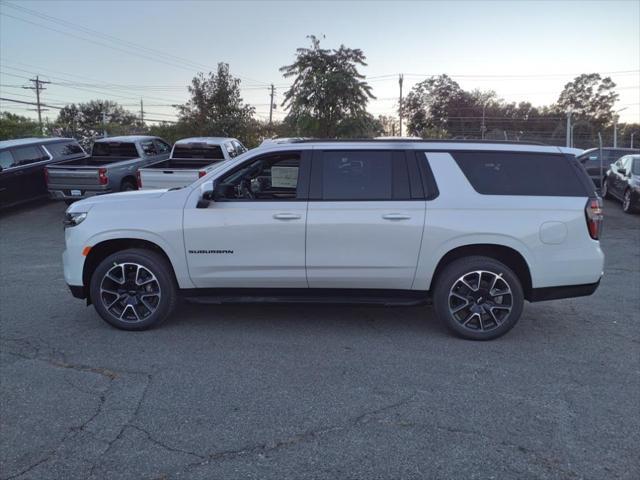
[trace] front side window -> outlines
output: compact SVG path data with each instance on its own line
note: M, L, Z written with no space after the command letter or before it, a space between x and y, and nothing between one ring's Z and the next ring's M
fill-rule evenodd
M5 150L0 152L0 167L2 167L2 169L6 169L14 166L14 160L12 155L10 151L9 150Z
M235 148L237 156L247 151L246 147L245 147L238 141L234 140L232 142Z
M224 192L222 199L231 200L296 200L300 165L300 155L296 153L286 153L263 157L245 164L241 168L222 178L220 182L221 187Z
M30 146L26 147L15 148L12 152L14 159L15 166L24 165L48 159L48 158L40 148L36 146Z
M141 146L144 153L144 155L149 156L157 155L158 151L153 141L144 141L146 142L141 142Z
M389 151L325 151L322 156L322 199L327 200L391 200L393 196L393 153Z
M224 146L230 158L233 158L238 155L232 143L230 142L226 142L225 141Z
M155 140L155 144L157 151L161 153L161 154L168 153L171 151L171 146L163 141L159 140Z
M640 175L640 157L635 157L637 158L633 158L631 170L631 173L635 175Z

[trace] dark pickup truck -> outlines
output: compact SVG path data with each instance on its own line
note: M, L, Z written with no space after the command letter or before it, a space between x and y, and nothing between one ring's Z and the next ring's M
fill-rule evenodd
M137 189L136 176L138 169L155 162L167 159L172 147L166 142L158 137L144 136L122 136L102 139L95 142L90 157L60 163L47 169L47 187L52 198L64 200L68 202L96 195Z

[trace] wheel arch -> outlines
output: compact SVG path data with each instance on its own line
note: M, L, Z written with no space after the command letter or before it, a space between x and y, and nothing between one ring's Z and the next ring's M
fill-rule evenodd
M161 246L151 241L138 238L118 238L116 239L110 239L102 241L92 246L84 262L82 275L84 292L88 303L91 303L90 292L90 281L94 271L102 261L110 255L119 251L135 248L153 251L162 256L167 262L176 285L178 285L177 277L174 266L169 256Z
M513 248L504 245L483 243L459 246L448 251L439 261L434 271L431 282L431 290L436 283L439 276L446 266L458 259L471 256L483 256L492 258L501 262L513 270L518 277L522 285L525 299L530 300L532 289L532 279L530 267L522 254Z
M123 177L120 183L119 189L122 190L125 183L129 183L133 184L136 188L137 190L137 180L135 176L136 175L128 175L124 177Z

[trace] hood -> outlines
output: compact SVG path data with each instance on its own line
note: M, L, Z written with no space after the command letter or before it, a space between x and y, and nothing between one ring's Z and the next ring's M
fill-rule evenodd
M140 200L158 198L165 194L169 189L153 189L151 190L140 190L123 192L94 196L75 202L68 207L67 212L71 213L78 212L88 212L93 206L121 202L134 202Z

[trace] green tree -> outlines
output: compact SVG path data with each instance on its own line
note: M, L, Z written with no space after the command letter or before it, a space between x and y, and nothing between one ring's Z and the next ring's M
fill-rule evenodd
M289 124L297 135L327 138L342 136L350 137L365 136L377 129L376 122L366 110L369 99L375 98L371 92L371 88L364 80L364 76L358 72L358 66L366 66L364 53L359 49L351 49L342 45L337 49L321 49L319 39L312 35L307 37L311 40L311 48L297 48L295 61L290 65L282 66L280 70L285 78L294 78L292 86L285 93L282 105L289 110L285 122Z
M207 75L200 73L193 79L189 89L191 96L190 100L184 105L178 107L180 117L179 122L185 124L187 129L198 135L219 136L227 136L236 137L247 143L251 143L255 134L257 123L253 118L254 108L243 102L240 90L240 80L230 74L228 64L219 63L216 73L211 72Z
M71 136L76 138L87 146L94 139L102 136L105 129L109 136L138 133L144 131L144 125L137 115L125 109L115 102L107 100L93 100L88 102L68 105L61 109L52 130L56 135Z
M40 136L40 130L37 122L29 118L5 111L0 113L0 140L14 139L28 137Z
M614 90L617 85L608 77L602 78L599 74L595 73L580 75L570 82L566 84L558 99L557 104L559 113L565 113L571 111L576 118L589 120L595 125L601 127L611 122L613 118L613 107L619 96Z

